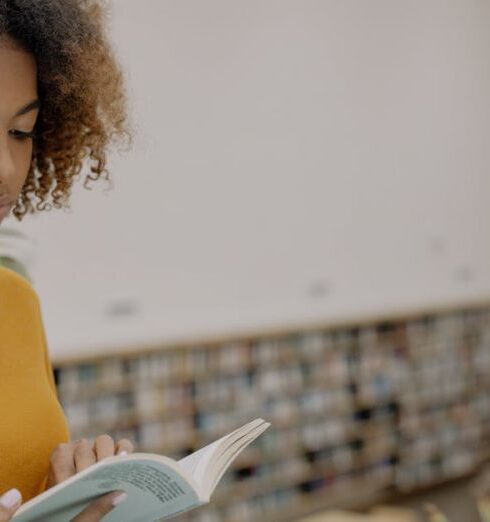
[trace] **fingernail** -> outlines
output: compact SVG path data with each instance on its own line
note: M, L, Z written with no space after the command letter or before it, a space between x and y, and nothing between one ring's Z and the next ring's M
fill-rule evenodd
M0 504L4 507L8 509L12 509L15 506L20 502L22 498L21 493L16 488L10 490L6 493L0 498Z
M115 497L112 502L112 505L115 506L119 504L124 501L127 497L128 496L127 493L124 492Z
M118 452L117 455L118 456L123 456L128 454L127 451L123 450L122 450Z

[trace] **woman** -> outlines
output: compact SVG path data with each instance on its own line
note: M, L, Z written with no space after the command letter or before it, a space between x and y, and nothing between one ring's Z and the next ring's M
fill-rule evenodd
M0 221L11 211L20 222L25 214L52 208L48 197L56 208L67 206L73 182L79 174L84 161L88 160L91 172L85 181L108 177L105 166L106 148L112 139L130 138L126 125L125 101L121 74L105 36L104 11L97 0L0 0ZM28 280L9 268L0 268L0 522L8 521L22 503L107 456L133 451L133 444L125 438L116 442L106 434L96 437L93 444L86 440L70 442L69 430L57 397L37 295ZM100 497L75 518L75 522L97 521L125 496L118 491Z

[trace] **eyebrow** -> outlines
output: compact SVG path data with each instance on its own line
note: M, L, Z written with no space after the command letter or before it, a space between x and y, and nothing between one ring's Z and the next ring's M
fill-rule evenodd
M19 110L15 115L15 117L23 115L32 110L36 109L40 107L40 101L39 99L35 99Z

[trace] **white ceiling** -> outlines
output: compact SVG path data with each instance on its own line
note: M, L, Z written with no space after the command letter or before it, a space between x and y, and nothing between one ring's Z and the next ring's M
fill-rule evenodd
M36 240L36 261L31 270L42 304L50 350L54 359L155 340L175 340L350 316L490 296L490 176L490 61L490 3L483 1L403 0L238 0L114 0L111 31L127 75L136 138L134 150L124 155L113 151L109 160L115 189L104 194L102 182L90 192L77 184L70 214L55 210L40 216L30 216L21 224L10 218L2 225L17 228ZM118 301L123 315L111 316L107 311Z

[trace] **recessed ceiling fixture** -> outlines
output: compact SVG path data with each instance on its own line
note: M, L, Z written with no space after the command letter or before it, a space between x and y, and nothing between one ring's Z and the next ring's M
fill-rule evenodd
M128 298L126 299L122 299L114 300L107 305L105 313L107 317L115 318L126 317L130 317L138 315L140 311L140 307L135 299Z
M307 292L310 298L321 298L327 296L330 292L330 286L328 281L319 279L311 282L307 289Z

